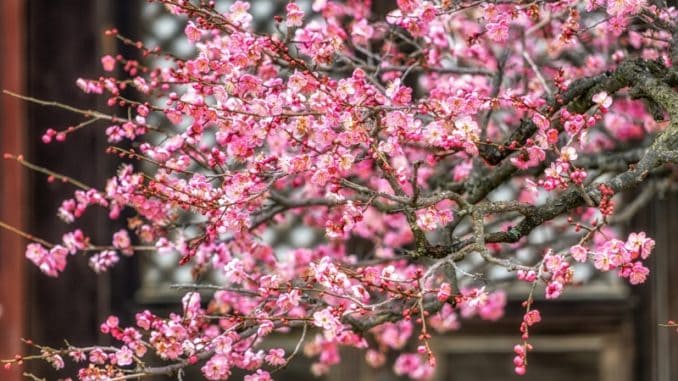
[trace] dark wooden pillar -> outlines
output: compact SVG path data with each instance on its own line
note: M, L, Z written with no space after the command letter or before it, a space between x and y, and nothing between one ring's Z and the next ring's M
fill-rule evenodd
M74 85L77 78L98 78L102 73L100 58L105 52L103 30L112 26L115 14L107 9L115 1L107 0L75 0L51 1L29 0L27 16L29 34L28 45L28 94L37 98L56 101L85 109L96 109L102 98L91 94L85 94ZM66 269L58 278L47 277L32 265L28 265L29 290L27 335L37 343L62 347L64 338L74 345L96 344L99 339L98 327L109 311L108 280L106 276L99 277L89 268L87 256L79 255L69 259ZM113 173L109 167L110 157L104 153L107 143L103 131L107 126L103 124L96 124L70 135L64 143L43 144L39 138L49 127L59 131L85 120L82 116L59 109L29 104L29 131L27 158L40 165L75 178L100 190L105 185L105 176ZM110 242L112 232L107 227L107 211L93 206L77 223L69 225L58 219L56 212L63 199L72 197L75 190L73 186L59 182L48 183L42 174L30 173L32 194L29 219L30 231L51 242L59 242L65 232L80 228L91 237L94 243ZM50 379L73 375L73 369L58 373L44 362L33 362L26 367L35 374Z
M4 229L0 230L0 358L7 358L22 352L20 338L24 336L25 308L25 284L24 273L25 259L23 255L24 242L19 236ZM24 80L25 57L24 50L24 0L2 0L0 4L0 89L5 89L21 93L25 91ZM0 220L15 227L24 228L26 219L26 194L25 177L17 164L8 160L0 160ZM24 106L21 102L6 95L0 95L0 155L7 153L20 153L24 152L26 130ZM15 368L9 371L0 370L0 379L10 381L21 380L21 369Z
M678 193L673 192L660 199L653 200L636 218L633 225L636 230L644 230L656 240L656 248L650 260L651 272L647 282L636 290L638 303L636 311L636 375L635 379L641 381L666 381L675 380L678 375L678 332L672 329L659 326L669 320L678 321L678 257L677 253L678 243Z

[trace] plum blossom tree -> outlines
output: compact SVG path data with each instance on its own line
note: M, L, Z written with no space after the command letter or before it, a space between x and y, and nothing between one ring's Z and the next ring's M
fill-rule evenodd
M79 380L127 380L165 374L181 376L186 368L198 367L207 380L226 380L236 368L248 372L247 380L269 380L301 351L313 358L312 373L323 374L340 361L340 346L363 348L368 365L383 366L389 351L400 351L392 369L398 374L424 380L435 372L436 358L428 343L432 333L460 329L460 318L501 319L507 295L487 274L497 271L528 286L522 323L516 328L515 373L526 374L530 349L530 328L542 320L536 296L555 299L574 285L575 264L584 263L599 271L612 273L633 285L645 282L650 271L644 264L655 244L643 231L622 235L613 225L631 217L658 187L667 186L678 156L678 72L672 63L678 59L678 10L659 0L446 1L400 0L385 17L371 14L370 1L315 0L310 10L290 1L268 34L254 32L248 2L237 1L222 12L211 1L157 0L172 14L187 18L184 33L196 52L186 60L108 30L106 34L154 58L151 64L119 55L102 57L102 77L76 81L82 91L107 97L109 111L92 111L13 94L23 99L80 113L85 121L61 131L46 130L43 143L67 141L69 135L96 122L105 123L110 152L127 160L100 190L7 153L5 158L75 186L74 197L63 201L57 216L70 224L91 207L104 208L111 219L126 218L128 228L112 233L110 243L92 243L85 230L75 229L54 244L0 223L31 240L24 255L47 276L58 277L73 255L87 255L93 272L104 273L124 256L181 253L177 266L191 266L195 275L216 270L224 276L223 284L183 284L182 312L165 316L140 310L133 325L124 327L114 315L101 324L101 332L112 337L115 345L53 348L30 342L36 352L3 361L7 368L35 358L61 368L66 360L79 364ZM293 223L306 225L323 235L319 244L282 252L261 237L266 230ZM276 331L300 336L293 352L268 346L265 338ZM616 194L641 187L641 197L620 207ZM354 240L369 242L369 250L354 251ZM401 352L411 340L419 343L416 352ZM544 240L545 231L558 238Z

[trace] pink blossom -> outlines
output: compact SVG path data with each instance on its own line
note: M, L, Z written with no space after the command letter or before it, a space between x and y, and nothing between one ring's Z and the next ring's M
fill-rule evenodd
M101 58L101 62L104 70L110 72L114 70L116 61L115 58L109 55L106 55Z
M506 293L502 290L498 290L488 294L488 297L486 303L482 305L479 305L477 310L478 316L482 319L492 321L496 321L500 319L504 316L505 307L507 302L507 297Z
M509 35L509 26L508 22L502 20L502 21L494 23L490 23L486 24L487 34L490 39L496 42L504 42L508 39Z
M571 247L569 251L572 256L576 261L581 262L586 262L588 258L588 251L587 249L580 245L576 245L572 247Z
M182 304L185 318L190 319L194 319L202 314L201 306L200 304L201 300L200 293L196 292L188 292L182 299Z
M506 304L506 294L500 290L490 293L488 293L483 287L466 290L462 290L461 309L461 317L469 318L477 314L483 319L490 320L496 320L502 317L504 313L504 308Z
M298 27L302 26L303 22L304 13L299 7L296 3L288 3L286 6L287 17L286 24L289 27Z
M119 258L115 251L110 250L106 250L94 255L90 257L89 264L92 269L97 273L105 272L118 262Z
M585 125L586 122L583 116L579 114L575 114L568 117L566 117L566 121L564 125L565 130L572 136L578 134Z
M519 270L518 269L517 274L518 279L523 280L527 282L534 282L537 278L537 274L535 271L531 270L527 271L523 270Z
M614 267L618 267L631 260L631 256L625 246L624 242L617 239L613 239L603 244L602 250L606 253L611 265Z
M422 359L422 355L415 353L403 353L397 358L393 368L396 374L401 375L406 375L415 380L423 380L432 376L434 371L433 367L429 366L428 362Z
M52 277L57 277L59 273L65 269L66 264L66 260L68 253L67 249L59 245L55 246L49 250L45 249L42 245L35 243L27 245L25 257L39 267L42 272Z
M478 288L467 291L462 290L462 294L464 297L465 304L470 308L474 309L486 303L488 299L488 294L485 290L485 286L481 288Z
M53 368L58 370L64 368L65 364L63 359L59 354L47 352L43 351L43 354L46 355L45 359Z
M456 313L450 304L445 304L437 314L435 314L429 318L430 325L438 332L444 333L449 331L456 330L460 328L460 323L458 317Z
M194 22L189 22L185 28L184 31L189 41L194 42L198 42L201 38L201 31L192 23Z
M590 12L594 10L602 5L602 2L599 2L599 0L586 0L586 8L587 12Z
M582 185L584 181L588 176L588 174L585 170L578 169L573 171L570 174L570 178L572 182L578 185Z
M295 289L287 293L282 294L278 297L277 304L283 311L287 311L299 305L301 298L301 292Z
M131 240L127 231L125 230L120 230L113 235L113 246L117 249L121 251L124 255L129 256L133 254L133 250L131 246Z
M211 357L205 364L201 369L205 377L209 380L220 380L228 378L231 374L230 363L227 357L223 355L218 354Z
M119 321L118 317L114 316L109 316L104 323L101 324L100 329L101 332L106 334L117 328L118 328Z
M107 361L107 357L104 351L99 348L94 348L89 352L89 356L88 361L95 364L103 364Z
M305 76L300 73L293 73L295 74L291 75L288 81L288 86L292 91L296 93L301 91L308 83L307 78L306 80Z
M450 284L445 282L441 284L438 292L436 296L439 301L441 302L445 302L448 300L452 293L452 289L450 285Z
M273 322L269 320L266 320L261 322L258 329L257 330L257 335L261 336L265 336L269 334L273 331L274 327L274 326Z
M151 325L151 324L154 319L153 315L147 310L144 311L139 313L135 314L136 322L137 326L146 330L150 329Z
M640 232L638 233L630 233L627 240L625 248L633 254L634 260L639 254L642 259L647 259L651 253L655 245L655 241L650 238L647 238L645 232Z
M76 85L84 92L88 94L90 93L101 94L103 93L103 86L98 81L86 80L79 77L76 81Z
M122 347L122 348L115 353L116 363L120 366L124 366L131 365L133 361L133 354L131 350L125 346Z
M405 13L409 13L413 12L416 8L420 6L420 0L397 0L397 4L399 9L401 10Z
M535 324L540 322L541 320L541 316L539 310L533 309L532 309L524 315L523 319L525 323L529 326L533 326Z
M565 259L560 255L553 254L550 250L544 257L543 263L546 270L553 273L558 271Z
M73 351L69 351L68 355L76 362L81 362L86 360L87 358L86 354L83 351L79 350L71 350Z
M467 179L471 173L472 169L472 161L464 161L454 167L453 172L453 177L454 181L459 182L463 181Z
M429 209L424 212L418 214L417 219L417 223L420 228L425 231L432 231L436 229L438 225L437 226L437 221L436 216L434 210Z
M366 360L367 364L374 368L377 368L381 366L385 363L386 359L385 355L381 352L374 350L371 349L366 351L365 358L365 362Z
M318 327L323 328L323 329L327 337L334 337L341 326L341 324L337 317L333 315L331 308L328 308L318 311L313 314L313 324Z
M642 1L634 0L607 0L607 11L610 15L617 16L628 14L636 13L639 7L642 3Z
M265 359L270 365L275 366L280 366L285 365L287 361L284 356L285 356L285 352L283 349L277 348L275 349L270 349L268 355L266 355Z
M546 117L541 114L537 113L535 113L532 118L532 120L537 126L540 130L545 131L550 127L550 122Z
M395 81L390 84L386 90L386 95L391 98L393 104L398 105L403 105L409 103L411 99L412 89L408 87L400 85L400 79L396 79Z
M609 18L607 24L607 28L610 33L615 36L620 36L624 31L627 27L628 23L628 18L623 15L617 15Z
M374 28L370 25L368 23L366 19L361 19L353 24L352 27L351 35L353 39L356 44L363 45L367 44L368 40L371 39L374 33Z
M635 261L631 267L630 266L628 277L631 284L635 285L639 284L644 283L649 273L649 269L643 266L640 261Z
M612 264L611 264L609 256L604 252L598 252L594 253L594 266L599 270L604 271L608 271L612 268L613 268Z
M260 369L259 368L255 374L246 375L244 378L244 381L271 381L272 379L269 373Z
M559 282L555 281L553 282L549 282L547 286L545 291L545 295L547 299L555 299L559 297L563 288L563 285Z
M379 340L385 345L396 350L404 347L413 332L412 322L402 321L397 323L387 323L380 326L376 329L379 333Z
M250 7L250 3L237 0L229 8L229 12L228 16L234 23L238 24L243 27L248 27L253 17L248 13Z
M314 0L312 6L312 10L316 12L319 12L323 10L327 7L328 0Z

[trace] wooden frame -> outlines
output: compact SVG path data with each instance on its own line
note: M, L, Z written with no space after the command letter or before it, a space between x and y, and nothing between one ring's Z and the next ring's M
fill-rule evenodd
M23 254L25 243L21 237L4 229L0 229L0 327L0 358L6 358L22 353L21 339L25 332L25 260ZM2 0L0 4L0 66L0 89L5 89L20 93L25 92L25 80L24 69L25 65L24 42L25 33L24 12L24 0ZM18 228L24 228L26 224L26 179L21 167L14 162L0 159L0 220ZM23 103L3 93L0 97L0 154L9 153L23 153L26 137L25 109ZM18 366L9 371L3 371L2 379L9 381L20 380L22 371Z

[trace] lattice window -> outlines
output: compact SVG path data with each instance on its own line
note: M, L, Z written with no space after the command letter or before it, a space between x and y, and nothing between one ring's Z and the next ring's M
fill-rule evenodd
M183 32L185 20L169 13L162 4L143 2L140 9L142 30L144 44L149 47L157 46L180 57L190 57L194 50L193 46L189 44ZM153 254L142 260L141 288L138 294L139 301L150 302L168 300L174 300L177 292L171 290L170 285L178 283L192 283L193 277L190 266L176 267L179 257L177 253L160 255ZM267 231L264 236L266 242L275 246L279 255L284 255L288 249L300 247L308 247L318 239L314 232L309 228L298 225L289 225ZM270 31L275 27L271 21L274 14L280 14L283 10L288 1L281 1L256 0L251 2L250 12L254 15L254 27L261 32ZM201 282L218 284L224 281L218 272L212 272L201 277ZM233 1L217 1L217 10L226 11ZM310 10L310 1L299 1L299 5L306 10ZM153 123L161 123L160 118L148 120ZM161 59L153 63L160 65L164 64Z
M141 11L141 18L145 44L150 47L157 46L181 56L190 56L194 48L188 43L183 33L185 20L169 14L161 4L144 2ZM168 255L152 255L145 259L142 274L142 288L139 294L142 300L162 299L177 293L167 291L172 283L190 283L193 279L190 267L177 267L178 254ZM585 284L580 287L569 287L563 294L564 298L577 298L581 297L605 299L610 298L616 299L625 297L628 293L628 288L614 274L595 271L590 263L585 264L575 264L575 283ZM297 224L270 229L265 233L264 238L267 243L272 244L280 255L291 249L301 247L309 247L323 237L321 232L315 232L307 227ZM512 281L516 277L501 268L488 268L479 256L471 256L460 264L460 268L469 273L485 273L484 281L490 283L512 283L508 288L510 298L523 299L528 288L524 283ZM263 32L273 30L275 25L271 21L274 14L283 14L287 0L274 1L253 0L250 7L255 28ZM556 239L562 244L576 238L564 236L555 237L546 229L540 228L528 237L535 248L522 249L517 252L518 260L529 262L541 255L545 246ZM507 186L490 194L494 200L511 199L517 197L516 191ZM221 282L220 276L216 272L204 276L200 281L209 282ZM217 1L217 10L226 11L233 1ZM297 2L305 11L310 11L311 0ZM466 282L479 282L467 277Z

